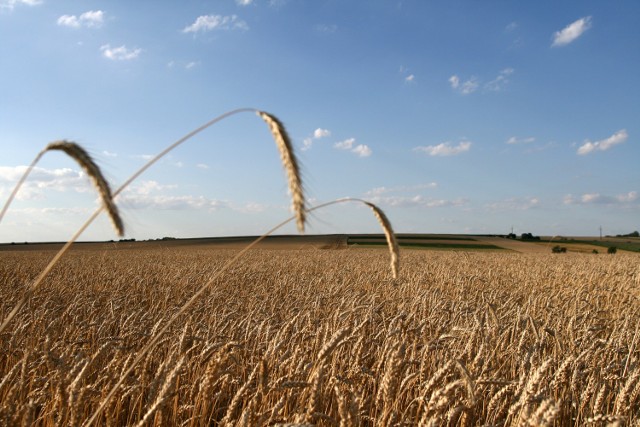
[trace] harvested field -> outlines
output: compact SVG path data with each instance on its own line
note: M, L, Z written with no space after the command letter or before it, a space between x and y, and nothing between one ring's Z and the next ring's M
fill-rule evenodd
M596 418L633 423L640 419L640 374L638 342L640 272L636 255L605 256L499 253L459 253L403 250L402 280L391 281L386 250L367 249L286 251L261 249L252 252L211 287L122 384L98 420L99 425L193 425L270 425L288 423L324 425L510 425L579 425ZM89 418L146 341L235 251L230 249L141 247L137 250L75 250L65 257L0 338L0 422L5 425L76 425ZM3 318L19 298L24 283L34 278L51 254L38 251L0 251L1 310Z

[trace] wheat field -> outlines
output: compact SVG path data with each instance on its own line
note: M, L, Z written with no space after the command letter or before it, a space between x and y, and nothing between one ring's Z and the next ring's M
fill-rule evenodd
M431 425L504 426L527 425L637 425L640 415L640 374L638 344L640 270L637 255L571 255L464 252L402 251L403 269L398 281L390 277L387 251L376 249L253 250L214 283L170 329L152 352L127 376L111 400L102 402L147 340L237 251L204 247L141 247L73 250L61 260L0 337L0 425L83 425L103 402L106 409L98 416L96 425L171 425L194 426L227 425L304 425L335 426ZM19 298L22 290L46 264L53 251L0 251L0 313L4 317Z

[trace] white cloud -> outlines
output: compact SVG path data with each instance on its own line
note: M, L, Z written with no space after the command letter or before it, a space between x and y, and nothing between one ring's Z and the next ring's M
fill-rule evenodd
M356 154L360 157L367 157L371 156L372 152L369 146L364 144L360 144L354 147L356 139L354 138L350 138L343 141L334 144L334 148L341 150L348 150Z
M509 82L509 76L513 74L515 70L512 68L505 68L499 72L498 76L493 80L485 84L485 89L492 91L499 91L503 89Z
M534 209L540 205L540 200L536 197L528 197L526 198L511 198L504 200L495 202L485 205L488 210L495 211L524 210Z
M117 47L112 48L109 44L105 44L99 49L103 52L103 56L111 60L131 60L136 58L141 54L142 50L138 48L134 49L129 49L124 45Z
M450 156L457 155L470 150L472 143L469 141L460 141L457 145L453 146L451 142L447 142L436 145L425 146L421 146L414 148L414 152L415 151L423 152L431 156Z
M207 198L203 196L183 195L178 196L164 195L122 195L117 202L128 208L135 209L170 210L196 210L203 209L214 210L229 206L226 202Z
M317 128L314 132L313 137L316 139L318 139L330 136L331 134L331 132L329 130L320 128Z
M331 135L331 131L327 129L317 128L313 133L312 137L308 137L303 140L303 145L301 148L302 151L305 151L311 149L313 144L315 140L321 139L327 137Z
M196 163L196 167L200 169L207 170L205 169L209 169L209 166L206 164L202 163L198 163L197 165Z
M431 182L429 183L420 184L409 186L385 187L377 187L370 190L365 193L365 196L369 197L373 197L380 196L384 194L395 193L402 193L420 191L420 190L437 188L437 182Z
M363 144L359 144L354 148L350 151L357 154L360 157L367 157L371 156L372 152L372 151L368 146Z
M185 33L189 33L206 32L214 30L233 30L237 29L242 30L248 30L249 28L246 22L240 19L235 15L228 16L216 15L202 15L197 18L194 23L186 27L182 31Z
M249 5L253 3L253 0L236 0L236 3L241 6L245 6Z
M335 143L334 147L341 150L351 150L355 142L355 138L350 138L343 141Z
M621 205L633 203L639 200L637 191L630 191L630 192L612 196L602 195L599 193L585 193L579 197L575 197L570 194L564 197L563 204L578 204L583 205L590 204L613 205Z
M41 0L0 0L0 10L5 9L11 10L15 7L21 5L34 6L42 4L44 2Z
M514 22L509 23L505 28L506 33L507 32L511 32L518 28L518 23L514 21Z
M163 185L154 180L147 180L141 182L138 184L128 187L127 193L132 193L140 195L147 195L153 192L160 191L177 188L177 185Z
M135 209L181 210L192 210L203 209L214 210L221 207L227 207L229 203L218 200L207 198L203 196L158 194L161 192L178 188L176 184L161 184L153 180L148 180L129 187L116 199L117 203L128 208Z
M396 207L405 207L409 208L413 207L430 208L452 207L456 207L464 205L468 203L467 199L460 198L452 200L427 198L420 195L416 195L414 196L375 196L369 199L369 201L379 206Z
M335 33L338 29L337 25L333 24L319 24L315 26L315 30L320 33L331 34Z
M58 18L57 24L61 26L65 26L73 28L87 27L88 28L97 28L103 25L104 19L104 13L101 9L96 11L89 11L82 13L79 17L75 15L63 15Z
M303 140L303 145L301 148L302 151L306 151L312 148L313 143L313 139L310 137L308 137Z
M478 79L474 76L463 82L460 79L457 75L452 75L448 80L452 88L453 89L462 94L465 95L475 92L478 89L479 85Z
M199 65L199 62L197 61L193 61L189 62L185 65L185 69L191 69Z
M518 138L515 136L509 138L506 142L508 144L526 144L531 143L535 141L535 137L522 138Z
M48 169L38 167L34 167L26 180L23 184L16 198L21 200L44 199L44 190L50 190L62 192L69 191L73 191L83 193L91 190L91 185L85 173L81 171L68 168ZM6 185L12 189L17 182L27 169L27 166L18 166L14 167L0 167L0 188Z
M405 82L410 83L414 81L415 79L415 75L413 74L408 75L410 76L405 77Z
M117 153L106 151L108 150L103 150L102 153L104 156L109 157L116 157L118 156Z
M579 19L574 22L570 24L560 31L554 33L552 47L563 46L568 44L574 41L587 31L592 26L591 21L591 16L587 16Z
M622 129L614 134L608 138L594 142L587 140L577 149L577 154L581 155L585 155L595 151L605 151L611 148L615 145L623 143L628 139L628 134L626 130Z
M622 203L627 203L636 201L638 198L638 194L636 191L632 191L625 194L617 195L615 199Z

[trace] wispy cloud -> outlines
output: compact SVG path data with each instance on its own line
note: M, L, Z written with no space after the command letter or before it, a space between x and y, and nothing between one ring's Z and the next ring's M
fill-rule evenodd
M505 28L505 32L511 32L517 29L519 25L518 24L518 23L514 21L514 22L509 23Z
M334 148L341 150L347 150L352 152L356 154L360 157L368 157L372 155L372 150L366 144L361 144L355 145L356 139L354 138L350 138L343 141L334 144Z
M253 3L253 0L236 0L236 3L241 6L247 6Z
M427 183L407 186L385 187L377 187L370 190L365 193L365 197L372 197L381 196L385 194L414 192L423 190L428 189L434 189L438 187L436 182Z
M140 159L146 161L150 160L155 156L152 154L141 154L137 155L132 155L131 158Z
M564 46L571 43L584 34L587 30L591 28L592 24L591 16L587 16L579 19L563 28L563 29L554 33L552 47L557 47Z
M472 143L469 141L461 141L456 145L454 145L450 142L446 142L438 144L438 145L420 146L414 148L414 151L423 152L431 156L451 156L460 154L469 151L471 147Z
M329 130L320 128L317 128L314 132L313 137L316 139L318 139L330 136L331 134L331 132Z
M363 144L359 144L351 150L352 152L356 154L360 157L368 157L372 155L372 150L367 145Z
M34 167L31 172L28 180L24 182L19 192L16 197L20 200L26 200L41 199L45 198L44 194L44 190L50 190L62 192L69 191L73 191L83 193L91 190L91 185L85 173L81 171L68 168L49 169L38 167ZM27 166L16 166L14 167L0 167L0 187L8 186L12 188L27 169Z
M176 189L178 186L174 184L162 184L153 180L148 180L129 187L117 198L118 203L132 209L182 210L196 210L200 209L215 210L229 205L228 202L208 198L203 196L187 195L176 195L166 194L168 190Z
M638 201L638 191L629 191L631 192L616 195L614 196L603 195L599 193L586 193L578 197L576 197L570 194L564 197L564 204L580 204L585 205L589 204L618 205L630 204Z
M118 155L117 153L108 151L107 150L103 150L102 153L104 156L109 157L117 157Z
M302 152L308 150L312 148L314 142L320 139L325 138L331 135L331 131L327 129L317 128L312 135L308 137L303 140L303 145L301 148Z
M472 76L465 80L462 79L456 74L449 76L448 82L454 91L463 95L468 95L477 91L482 85L482 80L476 76ZM509 67L500 71L496 77L482 86L483 87L485 91L499 91L503 90L510 80L510 76L516 71L513 68Z
M478 81L477 77L473 76L467 80L463 82L457 75L452 75L448 80L452 88L456 91L464 95L470 94L474 92L478 89L479 85L479 81Z
M511 198L504 200L493 202L485 205L485 208L491 211L510 211L517 210L515 211L527 210L539 207L540 206L540 202L539 198L535 197L527 197L523 198Z
M414 207L429 208L458 207L468 203L468 199L460 198L451 200L443 199L428 198L421 195L416 195L414 196L375 196L368 198L369 201L377 205L385 207L399 207L410 208Z
M42 4L44 2L41 0L0 0L0 10L4 9L13 10L17 6L21 5L34 6Z
M519 138L515 136L511 136L506 142L508 144L513 144L511 145L520 144L527 144L531 143L535 141L535 137Z
M192 62L188 62L185 66L185 69L189 70L199 65L201 63L198 61L190 61Z
M209 166L206 164L202 163L198 163L197 165L196 163L196 167L200 169L207 170L205 169L209 169Z
M408 83L411 83L415 81L415 75L413 74L409 74L411 75L406 76L404 80Z
M509 83L509 77L516 71L512 68L506 68L501 70L496 78L489 82L485 84L484 89L491 91L499 91L503 90L505 86Z
M320 33L328 34L332 34L336 33L338 29L337 25L333 24L319 24L315 26L315 30Z
M83 13L79 16L73 15L63 15L58 18L57 23L60 26L64 26L74 28L86 27L87 28L97 28L101 27L104 21L104 12L101 10L94 11L88 11Z
M580 146L577 151L577 154L581 155L585 155L591 153L595 151L605 151L611 148L616 145L623 143L628 139L628 134L626 130L622 129L611 136L605 139L593 142L586 140L583 145Z
M103 53L104 57L114 61L129 60L136 59L142 51L140 48L130 49L124 45L117 47L112 47L108 44L104 44L100 49Z
M239 19L237 15L226 16L220 15L201 15L193 23L182 30L185 33L190 33L207 32L215 30L248 30L249 28L247 23L243 20Z

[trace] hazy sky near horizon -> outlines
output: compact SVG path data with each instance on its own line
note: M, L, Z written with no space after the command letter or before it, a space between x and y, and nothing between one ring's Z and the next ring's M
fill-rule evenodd
M4 203L24 169L48 142L65 138L79 143L92 154L115 189L152 155L215 116L240 107L253 107L273 113L285 123L301 161L310 206L346 196L368 199L384 209L397 232L460 233L532 233L538 235L589 235L626 233L640 229L640 146L640 1L507 1L337 0L200 0L196 1L0 0L0 203ZM243 113L227 118L178 148L143 175L117 199L130 238L186 237L260 234L290 216L286 179L267 125L255 114ZM76 164L60 153L46 153L0 224L0 242L67 240L97 206L97 196ZM307 233L380 232L372 212L354 203L317 211L312 215ZM103 216L80 239L107 240L117 238ZM296 232L292 225L280 232Z

